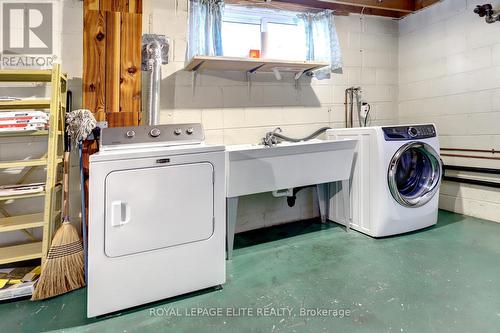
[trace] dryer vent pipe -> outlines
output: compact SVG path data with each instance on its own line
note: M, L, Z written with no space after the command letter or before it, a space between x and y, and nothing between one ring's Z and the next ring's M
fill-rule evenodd
M158 124L158 116L160 105L161 72L161 64L168 64L168 57L169 45L168 40L164 35L144 34L142 40L142 70L149 73L149 83L146 109L147 107L147 124L151 126Z

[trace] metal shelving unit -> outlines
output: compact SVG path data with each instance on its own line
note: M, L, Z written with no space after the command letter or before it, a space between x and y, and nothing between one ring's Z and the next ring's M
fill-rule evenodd
M0 161L0 169L19 168L27 168L46 167L45 189L41 192L6 196L0 196L0 212L3 216L0 220L0 232L22 231L33 241L13 246L0 247L0 264L40 258L43 264L46 258L51 241L56 218L60 217L60 203L56 203L56 194L61 188L61 181L58 177L57 167L62 161L63 136L65 123L64 112L66 108L67 77L61 73L60 65L56 63L51 70L0 70L0 82L49 82L51 87L51 94L50 98L25 99L9 101L0 101L0 110L25 109L46 109L50 110L48 130L0 133L0 141L7 137L30 136L47 136L48 144L46 153L42 158L11 161ZM10 216L2 206L5 201L12 200L20 200L44 196L44 205L43 212L14 216ZM43 228L42 241L38 240L27 230L33 228Z

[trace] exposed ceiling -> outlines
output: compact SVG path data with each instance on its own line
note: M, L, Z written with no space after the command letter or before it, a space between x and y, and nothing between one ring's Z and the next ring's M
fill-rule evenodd
M300 10L301 8L330 9L335 11L339 14L358 13L362 13L368 15L374 15L400 18L440 1L441 0L226 0L226 3L232 3L247 4L251 3L258 4L269 7L286 8Z

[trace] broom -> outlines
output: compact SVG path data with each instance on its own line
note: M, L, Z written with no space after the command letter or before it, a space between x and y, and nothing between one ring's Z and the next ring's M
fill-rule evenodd
M53 239L47 258L45 262L39 279L32 296L32 300L40 300L56 296L85 286L84 269L84 258L82 242L76 230L69 220L69 166L70 146L69 137L67 136L65 142L63 187L64 185L63 204L63 220Z

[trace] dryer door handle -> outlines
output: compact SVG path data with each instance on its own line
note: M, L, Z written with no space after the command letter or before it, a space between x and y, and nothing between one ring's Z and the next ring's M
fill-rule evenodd
M130 207L127 203L120 201L113 201L111 204L111 225L115 227L123 226L124 225L130 222L131 211Z

